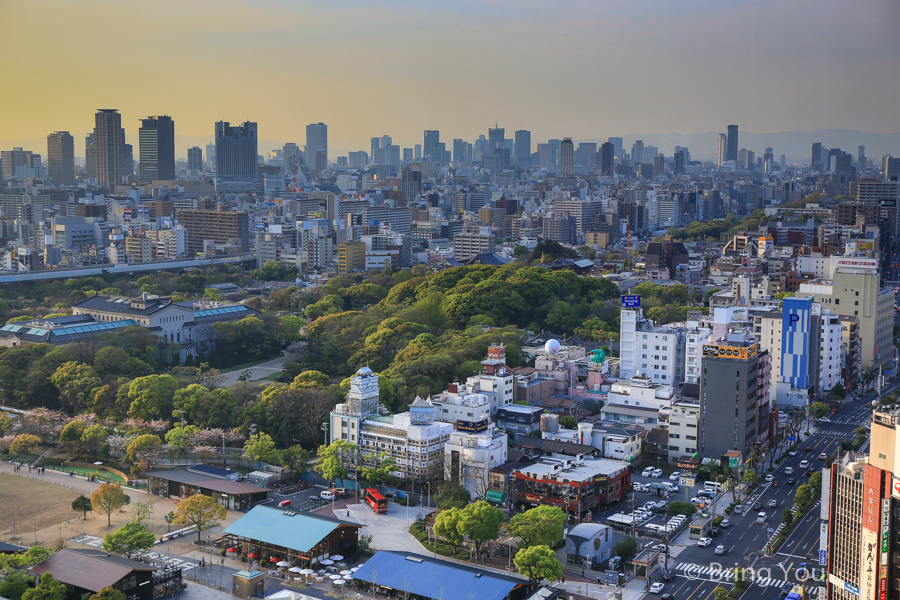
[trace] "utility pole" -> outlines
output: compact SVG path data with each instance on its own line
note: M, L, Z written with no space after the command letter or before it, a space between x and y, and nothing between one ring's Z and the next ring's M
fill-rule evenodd
M666 503L665 507L664 517L665 517L664 542L665 547L664 554L664 572L668 570L668 559L669 555L668 536L668 529L669 531L668 522L668 503Z

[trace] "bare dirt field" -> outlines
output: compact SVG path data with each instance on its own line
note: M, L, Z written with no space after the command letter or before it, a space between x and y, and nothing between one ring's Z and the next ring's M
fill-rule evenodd
M48 545L54 542L58 535L50 539L44 539L44 531L54 525L59 530L59 524L69 520L80 522L80 514L71 510L71 503L81 492L60 486L23 477L4 473L0 475L0 523L0 539L11 540L16 537L24 544L34 544L36 529L38 534L37 539Z

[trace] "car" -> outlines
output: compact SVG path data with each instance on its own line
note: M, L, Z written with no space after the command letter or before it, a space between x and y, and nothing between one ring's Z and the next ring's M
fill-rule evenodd
M706 499L697 497L690 498L690 502L696 506L696 505L700 504L704 504L706 503Z
M698 541L698 546L705 547L706 547L712 544L712 539L708 537L701 537Z
M333 491L329 490L325 490L320 493L320 497L322 501L329 502L333 501L336 497Z
M774 478L773 474L767 474L765 478L765 481L767 482L771 482L775 479Z
M792 450L788 452L788 454L791 458L792 457L796 456L796 451Z
M656 594L661 593L665 587L663 583L659 582L655 582L657 583L652 584L649 591Z
M806 476L808 477L815 473L815 469L813 468L809 468L806 472Z
M673 594L668 593L664 594L660 597L660 600L675 600L675 596Z
M343 488L333 488L329 490L328 491L332 492L335 496L335 498L341 498L345 496L347 491Z
M806 452L811 452L813 450L811 446L806 446L805 449Z
M697 491L697 497L705 497L710 498L710 499L714 497L714 493L710 490L704 489Z
M752 506L752 510L755 511L759 511L761 508L761 503L759 502L754 502Z
M757 518L755 522L761 524L767 521L767 514L764 512L759 512L757 516Z
M809 461L805 459L800 462L799 467L800 470L806 469L809 465Z
M787 480L787 485L795 485L797 480L795 480L797 479L792 477Z
M710 529L709 534L711 537L718 537L721 533L721 529L717 527L714 527Z
M818 458L821 460L826 460L827 458L827 453L825 452L823 452L819 454Z
M786 475L790 475L793 474L794 469L792 467L788 466L789 467L785 467L784 472Z
M767 506L770 508L775 508L778 506L778 502L776 499L772 499L768 501Z
M657 478L661 477L663 473L661 469L657 468L658 469L653 470L651 476L655 478Z
M666 545L664 544L658 544L654 546L653 545L653 549L658 551L664 554L668 554L668 549Z
M665 501L659 501L655 503L654 508L655 508L659 510L663 510L667 507L668 503Z
M313 495L309 497L308 501L319 503L328 502L331 500L325 500L318 495Z
M675 471L669 476L669 480L674 481L678 481L681 475L681 471Z
M827 423L831 423L831 421L828 417L824 417L824 418L818 420L821 422Z
M284 500L278 503L278 508L284 508L291 507L292 505L292 501L290 500Z
M655 469L652 467L647 467L642 471L641 475L644 477L650 477Z
M673 580L675 576L674 572L670 571L663 571L662 575L661 576L662 580L668 582L673 581Z
M731 522L729 518L724 518L720 523L720 527L723 529L730 527Z
M725 546L721 544L717 546L715 550L715 554L720 555L724 555L726 551L726 550Z

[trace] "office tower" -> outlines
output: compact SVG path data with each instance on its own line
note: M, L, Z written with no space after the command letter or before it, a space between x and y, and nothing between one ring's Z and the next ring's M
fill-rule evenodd
M494 127L496 128L489 128L488 133L488 146L489 144L488 152L491 154L499 154L498 150L501 148L505 138L505 128Z
M405 163L414 162L414 153L413 148L402 148L402 154L403 162Z
M379 142L380 144L380 148L384 149L391 145L392 145L392 137L389 135L385 135L380 138Z
M248 121L236 127L232 127L229 122L220 121L215 123L215 145L216 177L217 181L237 181L254 182L258 181L257 168L258 142L257 123Z
M88 178L96 178L97 174L96 167L96 146L94 142L94 136L92 132L85 137L85 173Z
M356 152L350 152L348 156L348 165L350 169L364 169L368 165L368 161L369 157L364 151L360 151Z
M684 151L678 151L674 153L673 170L675 175L681 175L685 173L685 160Z
M306 161L309 166L314 168L318 171L323 171L327 168L328 152L327 125L321 122L316 124L311 124L306 126ZM320 159L319 152L323 153Z
M174 123L171 117L163 115L161 116L150 116L145 119L141 119L141 126L139 132L140 173L142 181L147 182L158 180L175 180L175 152Z
M517 162L520 167L528 168L530 166L531 152L531 132L527 130L517 130L514 135L514 152L517 159Z
M579 161L588 168L592 168L595 164L597 149L597 144L592 142L584 142L580 143L576 152L576 161Z
M613 153L614 157L622 158L623 148L623 138L619 137L607 137L607 141L613 145Z
M728 125L727 128L726 151L726 160L737 160L738 146L738 125Z
M867 166L867 159L865 155L865 146L861 144L858 148L857 163L857 171L864 171Z
M48 175L55 186L70 186L75 184L74 157L74 138L66 131L58 131L48 135L47 141L48 149Z
M574 145L571 138L564 138L560 146L560 175L564 177L571 176L574 172Z
M551 161L551 167L558 167L559 163L560 148L561 144L561 139L551 139L547 141L550 148L551 154L550 163Z
M602 176L609 176L613 175L615 148L614 143L608 141L601 144L600 151L600 172Z
M216 160L215 143L211 142L206 145L206 162L207 168L211 170L215 168Z
M785 169L787 165L786 160L786 155L781 153L779 165L781 169Z
M883 169L884 179L887 181L896 181L900 180L900 158L895 158L889 155L884 157L883 164Z
M123 174L122 160L124 133L121 126L121 116L117 109L99 109L95 115L94 144L96 151L96 169L98 185L105 187L112 193L117 185L122 184Z
M550 169L552 160L552 150L549 144L537 144L537 150L539 157L539 167L542 169Z
M833 155L830 158L829 170L837 174L849 175L851 170L852 162L852 156L848 153L841 152L841 153Z
M398 145L391 144L387 146L388 154L388 164L392 166L397 169L401 169L400 150L400 146ZM443 148L443 144L441 144L441 151ZM318 153L321 154L321 151Z
M380 141L380 137L370 137L370 156L374 158L377 150L381 148Z
M239 212L224 210L209 210L189 209L187 210L178 210L176 214L179 224L183 226L186 232L186 249L188 256L194 256L199 252L205 252L205 242L210 241L220 244L230 244L235 246L243 252L249 251L249 217L247 212Z
M721 167L726 160L727 150L727 141L726 134L720 133L718 137L718 145L717 162L717 166Z
M2 151L0 155L2 162L3 174L3 178L7 178L16 177L16 172L19 167L30 167L34 166L33 155L32 151L25 151L20 147L14 147L12 151ZM40 161L38 160L38 166L40 166Z
M123 131L122 158L122 170L123 179L127 179L129 177L134 175L134 161L133 146L130 144L124 143L124 129Z
M188 169L189 171L198 173L203 171L203 166L202 149L198 146L194 146L188 149L187 154Z
M663 174L665 170L665 156L661 153L656 155L654 162L654 172L657 177Z
M407 168L402 171L400 189L402 206L413 206L418 195L422 193L422 173L418 168Z
M414 150L415 160L421 160L422 158L422 145L418 144L414 145Z
M631 157L632 164L636 166L643 162L643 148L644 146L642 140L636 140L632 146Z
M770 360L768 351L760 351L758 342L748 329L737 329L728 333L721 339L704 344L700 382L701 425L698 451L707 456L720 456L732 450L742 451L763 440L768 431L770 370L767 366ZM725 382L735 382L733 387Z
M563 216L555 218L551 217L544 217L542 221L542 238L552 240L564 244L574 244L576 239L576 219L568 214Z
M425 158L430 158L434 160L439 160L443 157L437 157L435 147L440 141L440 135L438 130L424 130L423 151Z
M822 154L822 143L811 143L811 151L810 166L811 170L818 171L822 170L821 154Z

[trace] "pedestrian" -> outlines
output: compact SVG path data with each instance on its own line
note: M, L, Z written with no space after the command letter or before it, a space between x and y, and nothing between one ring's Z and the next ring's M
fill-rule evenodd
M585 572L583 568L582 570L582 575L583 579L585 576Z
M221 566L225 567L224 566L224 557L222 557L221 560Z

